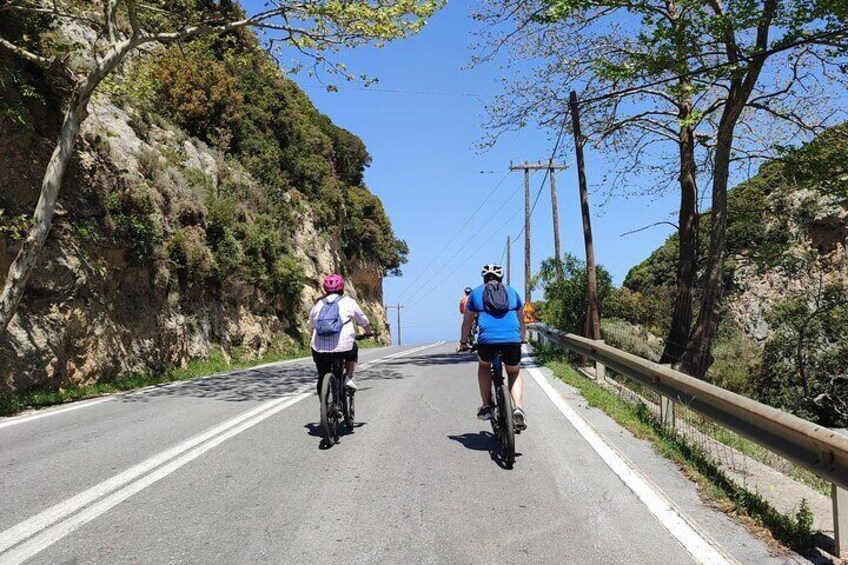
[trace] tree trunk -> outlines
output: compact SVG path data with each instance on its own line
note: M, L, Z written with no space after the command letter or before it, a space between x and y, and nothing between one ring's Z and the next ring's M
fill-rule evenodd
M678 227L679 249L677 271L677 292L671 324L660 363L677 363L686 349L692 322L692 312L693 292L697 267L698 218L695 149L695 134L693 126L685 126L680 129L679 151L680 155L680 181L681 198ZM682 104L680 115L682 122L691 118L692 103L690 98Z
M71 156L80 127L81 119L81 101L78 93L75 93L67 110L55 149L49 161L42 183L41 192L33 218L32 226L22 246L10 267L0 299L0 334L5 332L15 313L23 296L26 283L39 258L40 252L52 227L52 219L58 194L67 162Z
M5 333L15 314L23 296L27 281L38 261L40 253L52 227L52 220L66 165L72 155L81 124L86 116L86 108L95 89L100 83L123 59L126 54L142 42L134 38L114 44L96 67L82 80L76 86L70 98L55 148L48 163L42 182L40 196L33 217L32 226L21 248L10 266L0 299L0 336Z
M710 241L707 256L707 269L704 286L704 294L698 318L690 339L690 343L680 360L681 369L685 372L702 379L714 360L711 353L712 344L717 333L720 320L723 290L723 266L726 250L727 202L727 188L729 177L729 169L735 123L739 113L733 112L737 115L731 120L723 120L718 133L715 158L712 201L710 235Z

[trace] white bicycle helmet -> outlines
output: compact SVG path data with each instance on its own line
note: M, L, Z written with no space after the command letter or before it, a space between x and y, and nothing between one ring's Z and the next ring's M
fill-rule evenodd
M484 279L488 275L495 275L498 279L502 279L504 275L504 270L502 266L497 264L492 263L484 265L481 271L481 275Z

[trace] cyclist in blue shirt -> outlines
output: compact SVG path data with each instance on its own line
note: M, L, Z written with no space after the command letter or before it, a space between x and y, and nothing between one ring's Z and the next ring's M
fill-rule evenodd
M515 426L517 431L526 429L526 417L523 406L523 378L520 372L521 346L524 333L524 323L521 315L523 300L516 290L502 282L504 273L503 266L495 264L486 264L482 270L483 284L474 289L469 296L466 304L461 333L460 350L468 350L467 337L476 317L478 325L478 380L482 404L477 414L479 419L488 420L492 419L491 376L491 364L496 355L500 355L508 377L508 382L513 397Z

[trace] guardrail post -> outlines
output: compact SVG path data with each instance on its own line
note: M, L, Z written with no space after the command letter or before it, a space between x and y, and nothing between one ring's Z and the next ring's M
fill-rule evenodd
M676 426L675 411L675 402L670 398L663 395L659 395L660 399L660 422L662 427L669 430L674 430ZM664 367L672 368L670 364L663 364Z
M832 496L835 546L835 555L839 558L848 558L848 491L832 483Z
M596 360L595 365L595 380L599 383L603 384L606 380L605 373L605 366ZM605 344L605 340L601 339L600 340L596 340L596 342L601 344Z
M848 558L848 490L834 484L832 484L832 497L835 547L835 555L839 558ZM840 430L844 434L848 435L848 429Z

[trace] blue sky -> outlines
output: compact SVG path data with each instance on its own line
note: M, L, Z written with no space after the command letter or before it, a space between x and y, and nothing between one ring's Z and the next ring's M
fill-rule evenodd
M507 234L515 239L523 225L523 173L508 173L510 161L549 159L554 143L551 133L531 128L502 139L495 147L484 151L477 148L485 118L484 104L498 91L499 69L494 65L470 69L472 34L477 25L471 18L471 2L451 2L415 37L378 49L368 48L347 52L342 58L352 71L379 78L379 83L367 89L355 83L339 84L340 92L328 93L314 78L295 76L319 110L362 138L374 160L365 177L369 188L382 199L398 236L410 245L409 261L400 278L387 278L384 283L385 303L404 305L402 322L404 343L458 338L460 319L457 306L464 287L478 285L481 265L502 260ZM587 166L597 261L609 270L619 284L632 266L647 257L672 231L667 225L624 237L620 234L668 218L676 209L675 193L655 201L608 197L600 183L604 173L603 157L588 151ZM557 184L560 205L561 239L565 251L584 256L572 138L565 137L558 158L573 166L558 175ZM532 266L553 255L553 234L549 190L546 185L532 219ZM513 285L523 293L524 239L519 240L512 247ZM445 250L447 243L500 181L504 181L481 211ZM542 179L542 172L530 178L534 197ZM389 313L393 327L396 319L394 309Z
M292 77L305 89L319 110L363 139L374 161L366 174L366 183L383 201L398 236L410 245L409 263L403 267L403 277L384 280L385 303L403 303L404 343L458 338L460 319L457 306L464 287L478 284L481 265L502 260L507 235L517 236L523 224L523 173L510 173L481 212L444 252L445 245L508 171L510 161L549 159L554 143L551 133L531 128L502 139L494 148L479 151L486 101L499 90L497 65L470 69L472 34L477 24L470 18L472 2L449 2L416 37L378 49L365 48L344 53L341 58L352 71L379 78L379 83L368 89L357 83L339 83L339 92L329 94L316 80L305 75ZM600 183L605 171L603 157L587 152L588 177L597 260L609 270L619 284L629 269L649 255L672 231L668 226L656 227L622 238L620 234L668 218L676 209L675 193L657 200L608 198ZM557 177L563 250L584 257L576 172L574 166ZM546 186L532 219L532 262L534 266L554 254L549 190ZM514 286L523 293L523 239L513 244ZM558 159L574 165L573 139L566 136ZM532 176L531 189L534 195L540 184L542 172ZM389 312L393 327L396 314Z

